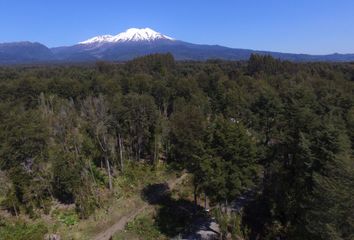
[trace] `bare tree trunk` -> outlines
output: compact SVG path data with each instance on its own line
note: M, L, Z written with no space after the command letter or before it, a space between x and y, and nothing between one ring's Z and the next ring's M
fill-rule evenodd
M194 186L194 198L195 210L196 210L198 202L197 195L197 189L198 187L196 183Z
M110 163L108 157L108 149L107 144L106 137L107 136L103 135L103 145L101 142L99 138L99 136L97 133L97 137L98 143L99 143L101 147L103 152L104 152L105 164L107 168L107 171L109 179L109 189L112 190L112 178L111 174ZM102 159L101 161L101 168L102 166Z
M107 154L105 154L105 158L107 169L108 174L109 178L109 188L111 191L113 187L112 186L112 179L110 165L109 160Z
M123 151L123 147L122 140L120 134L118 134L118 142L119 146L120 158L121 171L123 172L124 170L124 166Z
M228 202L226 198L225 200L225 208L224 211L226 215L228 212Z
M141 139L142 138L138 137L138 150L137 157L137 161L139 161L141 157Z
M204 208L207 209L207 196L205 192L204 193Z
M78 159L79 155L79 151L76 143L76 138L74 143L75 153L75 159Z
M94 174L91 164L90 160L88 160L86 164L89 166L89 169L93 180L95 184L96 186L97 184Z
M13 201L12 202L15 213L17 219L18 217L18 213L15 205Z
M159 156L159 151L158 142L157 135L155 135L154 148L154 164L156 167L158 162Z
M168 113L167 111L168 105L168 103L166 102L163 103L164 113L163 114L166 119L167 119L168 115L167 117Z

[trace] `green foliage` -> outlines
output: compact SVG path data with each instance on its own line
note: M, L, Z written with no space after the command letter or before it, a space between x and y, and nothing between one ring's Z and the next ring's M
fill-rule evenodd
M250 74L263 73L270 75L276 74L277 72L282 71L283 63L279 60L275 59L269 55L261 56L263 55L252 54L249 60L248 65L248 73Z
M128 70L134 72L155 73L163 75L166 75L168 71L172 70L175 64L173 56L170 54L154 54L150 55L146 55L148 56L138 58L129 62L127 65Z
M201 110L198 106L190 105L186 105L181 109L177 110L172 116L171 123L171 140L173 143L171 152L172 156L171 157L176 161L180 161L182 165L183 165L192 171L197 167L195 162L198 156L203 150L203 141L205 129L205 118Z
M136 218L132 221L127 224L126 229L128 231L137 234L140 238L148 240L166 239L158 230L158 229L154 222L153 218L152 218L148 216L141 216Z
M249 231L247 228L242 225L242 215L239 213L226 213L220 208L215 208L212 213L215 218L216 222L218 223L220 228L221 238L225 239L228 234L230 235L232 239L248 239Z
M250 205L246 206L242 221L232 220L237 226L241 221L243 230L247 224L249 235L265 239L351 239L353 218L352 177L354 134L353 64L319 63L290 63L266 56L252 55L249 62L236 62L215 60L203 62L176 62L170 54L156 54L137 59L125 64L119 64L98 62L95 66L69 66L0 68L0 180L5 183L0 188L0 205L14 215L27 214L33 218L48 212L53 198L65 203L74 203L77 215L81 218L88 218L101 203L102 199L107 198L113 193L127 195L160 178L155 171L163 160L180 169L186 168L193 176L194 194L206 193L212 203L218 204L230 201L250 190L257 195ZM173 229L167 228L170 233L177 233ZM118 187L116 193L112 186Z
M166 168L162 163L158 170L153 166L149 164L143 163L139 164L131 161L126 163L124 174L117 180L116 184L118 188L117 193L127 197L130 196L138 191L140 191L143 187L149 185L147 184L155 183L161 180L163 177L160 173L167 172Z
M242 124L232 119L228 120L223 118L218 117L210 125L204 146L204 153L199 160L198 164L199 168L195 172L195 179L199 181L201 186L210 199L216 202L221 202L234 199L246 190L255 186L259 173L259 167L256 161L256 146L251 135Z
M67 156L62 153L58 153L54 155L58 158L54 161L53 169L54 193L57 198L61 201L65 203L73 203L75 194L75 189L81 187L80 177L78 178L80 171L80 166L77 165L78 162L70 161L72 156Z
M45 156L45 150L47 134L46 128L44 123L40 116L40 111L31 110L23 112L24 109L19 107L7 113L5 112L1 113L4 118L1 122L1 128L7 130L1 132L0 140L4 141L0 150L1 158L0 166L4 169L10 169L18 166L25 163L28 168L35 164L35 159L39 158L43 159ZM8 111L8 109L3 109L3 111ZM39 163L40 159L37 160Z
M333 126L328 126L325 132L325 142L321 142L321 150L326 152L321 154L321 158L325 160L322 167L323 171L314 173L314 185L313 196L310 200L309 209L306 213L306 227L313 239L352 239L354 231L354 192L353 188L354 184L354 173L353 160L350 154L349 142L338 129L334 129Z
M0 225L0 239L13 240L33 240L44 239L44 235L48 232L48 230L44 223L39 223L29 224L22 222L15 222L15 223Z
M57 217L58 221L59 221L64 224L68 226L71 226L77 224L79 219L76 213L74 212L60 212Z

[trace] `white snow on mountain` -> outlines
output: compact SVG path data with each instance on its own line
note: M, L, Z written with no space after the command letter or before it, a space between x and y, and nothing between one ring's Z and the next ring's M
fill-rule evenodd
M165 40L174 40L174 39L168 36L164 35L149 28L144 28L140 29L136 28L130 28L124 32L120 33L117 35L106 35L98 36L94 37L82 42L79 42L79 44L83 44L104 43L129 42L130 41L136 42L141 41L152 41L164 39Z

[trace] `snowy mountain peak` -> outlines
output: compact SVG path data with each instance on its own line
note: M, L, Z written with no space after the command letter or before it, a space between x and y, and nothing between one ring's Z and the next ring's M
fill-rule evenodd
M142 41L169 40L174 40L174 39L168 36L164 35L149 28L144 28L140 29L136 28L131 28L123 32L116 35L107 35L97 36L89 39L78 44L82 44L104 43L128 42L131 41L135 42Z

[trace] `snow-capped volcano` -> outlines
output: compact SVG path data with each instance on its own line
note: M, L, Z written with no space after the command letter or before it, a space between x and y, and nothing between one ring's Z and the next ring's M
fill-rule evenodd
M131 28L117 35L103 35L95 37L71 46L62 46L48 49L46 46L36 43L14 43L0 44L0 67L2 64L25 63L67 62L78 62L82 63L86 62L103 61L128 61L137 57L144 56L151 54L172 54L176 60L189 60L204 61L210 59L241 60L248 60L252 54L270 55L278 59L294 61L303 61L354 62L354 54L307 55L305 54L295 54L276 52L249 50L251 49L237 49L216 45L194 44L181 40L177 40L148 28L136 29L138 28Z
M144 28L140 29L136 28L130 28L124 32L120 33L117 35L106 35L98 36L94 37L82 42L79 42L79 44L83 44L104 43L129 42L130 41L136 42L141 41L145 41L166 40L174 40L174 39L168 36L164 35L149 28Z

